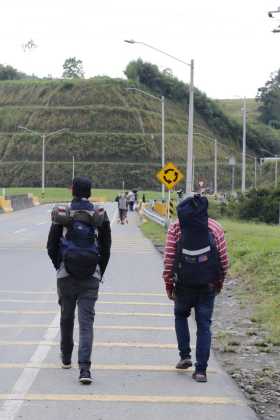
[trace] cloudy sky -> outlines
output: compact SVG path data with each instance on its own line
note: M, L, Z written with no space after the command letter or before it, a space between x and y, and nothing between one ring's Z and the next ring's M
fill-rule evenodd
M272 29L280 24L276 19L269 19L266 13L270 10L276 10L280 5L280 0L137 0L66 0L10 0L1 4L0 27L0 63L11 65L27 73L45 76L61 77L63 61L70 56L75 56L83 61L86 77L98 75L108 75L114 77L124 77L123 72L128 62L139 57L158 65L161 69L170 68L175 76L188 82L189 78L189 68L144 46L124 44L123 39L133 39L150 44L188 62L192 57L195 61L195 85L209 96L215 98L227 98L238 96L255 97L258 88L264 84L272 72L280 68L280 34L272 34ZM30 40L34 40L38 47L25 52L21 46Z

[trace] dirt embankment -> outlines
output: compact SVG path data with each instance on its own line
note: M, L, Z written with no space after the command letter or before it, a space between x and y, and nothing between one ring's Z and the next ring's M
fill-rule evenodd
M250 406L255 410L261 420L280 419L280 347L271 345L267 339L266 334L254 321L251 308L239 302L238 298L235 293L237 284L237 280L230 279L226 283L223 291L216 301L213 328L213 347L216 353L216 356L225 369L232 377L242 390L249 401Z

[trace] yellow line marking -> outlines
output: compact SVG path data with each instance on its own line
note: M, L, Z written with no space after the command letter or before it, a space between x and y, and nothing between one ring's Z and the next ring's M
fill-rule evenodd
M96 314L99 315L104 315L121 316L125 316L142 317L140 316L149 317L173 317L173 315L168 313L159 313L137 312L109 312L97 311ZM51 310L0 310L0 314L9 314L24 315L45 314L53 314L57 313L57 311Z
M153 403L178 404L193 404L216 405L233 405L244 406L246 402L236 399L227 397L191 396L172 396L150 395L123 395L95 394L97 395L91 394L0 394L0 400L46 401L84 401L107 402Z
M183 370L177 370L174 366L166 365L138 365L110 364L94 364L94 370L115 371L138 371L161 372L172 372L185 373L194 371L194 368ZM54 363L34 363L31 362L27 363L0 363L0 369L23 369L27 368L48 369L61 369L61 365ZM214 369L208 368L207 371L209 373L218 373L220 372ZM78 369L78 365L74 364L73 367Z
M165 306L170 307L174 306L170 303L158 302L150 302L130 301L101 301L103 300L96 302L99 304L109 304L124 305L155 306ZM33 303L47 304L45 303L53 304L57 304L57 300L34 300L14 299L0 299L0 303L30 303L35 304Z
M102 292L101 291L100 296L106 295L113 296L149 296L166 297L166 293L148 292ZM0 293L11 294L32 294L36 295L45 294L57 294L57 292L55 291L35 291L15 290L0 290Z
M125 326L117 325L99 325L101 326L96 325L93 329L102 330L130 330L135 331L133 330L142 331L174 331L174 327L146 326L138 326L130 325L128 326L124 325ZM13 328L23 328L27 329L38 328L49 328L48 324L0 324L0 328L6 329ZM74 328L78 329L78 325ZM58 327L54 327L52 328L56 328Z
M164 344L156 343L126 342L95 342L94 347L110 348L114 347L129 348L148 348L169 349L176 349L178 345L172 344ZM41 345L54 346L58 346L60 342L41 340L43 341L31 341L9 340L0 340L0 346L34 346ZM77 343L74 344L77 345Z

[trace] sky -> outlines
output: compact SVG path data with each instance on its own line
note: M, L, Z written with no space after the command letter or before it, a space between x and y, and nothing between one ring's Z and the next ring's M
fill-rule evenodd
M46 76L61 77L63 70L62 66L66 58L75 57L82 60L86 78L104 74L113 77L125 77L123 72L129 62L139 58L157 65L162 70L169 68L176 77L188 83L190 76L189 67L140 44L125 44L124 39L133 39L156 47L186 62L195 60L194 80L195 86L213 98L255 97L259 87L263 86L273 72L280 68L280 34L273 34L272 29L280 24L279 20L269 18L267 14L268 10L276 10L280 5L280 0L137 0L74 0L9 0L1 4L0 27L0 63L10 65L26 73ZM22 45L27 43L31 38L38 47L24 52Z

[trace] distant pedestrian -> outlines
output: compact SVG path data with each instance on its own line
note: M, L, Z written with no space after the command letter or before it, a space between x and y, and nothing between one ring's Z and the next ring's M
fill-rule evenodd
M93 340L93 325L95 313L95 304L98 297L99 284L103 276L110 257L111 239L111 231L109 219L104 209L99 209L88 200L91 194L91 181L85 177L78 177L73 179L72 189L73 199L69 206L55 207L52 213L52 223L49 234L47 246L48 253L57 272L57 284L58 300L61 310L60 326L61 338L60 344L62 368L66 369L71 368L72 354L74 343L73 338L75 309L78 305L79 337L78 362L80 370L79 382L83 384L90 384L92 380L90 371Z
M122 224L128 223L127 215L128 209L128 204L127 193L122 193L119 197L118 202L119 218L119 222Z
M223 230L219 224L212 219L208 218L208 201L206 197L196 195L182 201L177 208L178 220L171 224L168 231L165 249L163 274L168 298L174 301L175 327L178 344L180 359L176 366L177 369L186 369L192 366L189 327L187 321L194 307L197 332L195 371L192 378L198 382L207 382L206 372L210 355L211 337L211 322L214 305L215 296L221 291L228 267L227 249Z
M130 191L127 196L128 200L129 206L130 211L133 211L134 210L135 200L136 200L135 197L135 193L132 191Z

